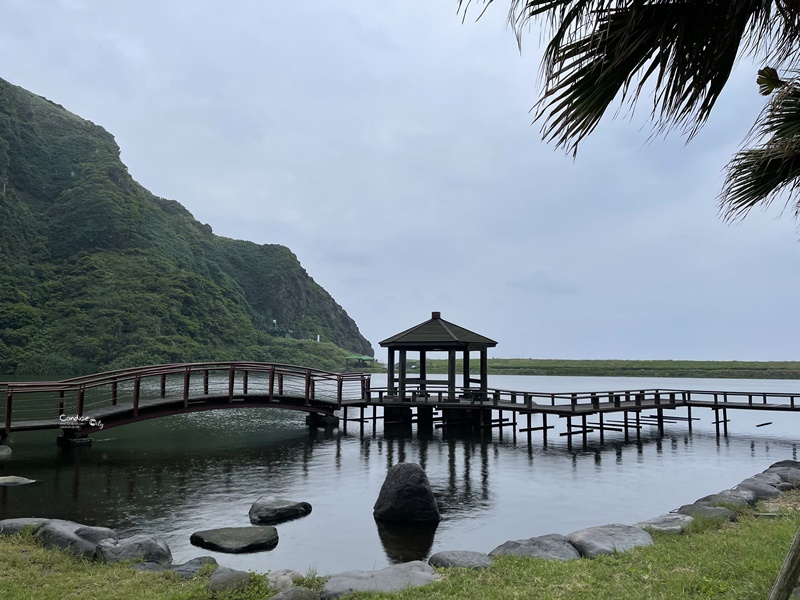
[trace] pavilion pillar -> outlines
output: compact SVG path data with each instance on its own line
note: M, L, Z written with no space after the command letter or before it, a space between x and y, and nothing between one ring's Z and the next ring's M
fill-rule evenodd
M487 358L488 352L485 347L480 350L480 383L481 397L485 398L488 392L488 362Z
M399 395L401 399L405 398L406 393L407 375L407 350L401 349L399 352Z
M450 399L455 399L456 370L456 353L455 349L448 349L448 378L447 382L448 386L448 395Z
M419 353L420 357L419 370L419 375L420 379L419 388L423 393L426 389L426 384L425 382L427 378L426 363L426 350L420 350Z
M394 349L390 348L388 350L388 358L387 385L387 391L389 396L393 396L395 387L394 384L395 353Z
M463 352L463 366L462 381L462 385L465 389L470 387L470 351L466 348Z

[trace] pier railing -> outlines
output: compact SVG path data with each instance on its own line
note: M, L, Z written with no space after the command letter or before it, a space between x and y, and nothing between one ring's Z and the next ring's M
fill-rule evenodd
M579 412L596 411L603 407L654 407L700 406L713 408L786 410L790 411L800 409L800 393L726 391L700 390L658 389L611 390L592 392L559 393L536 392L491 388L484 391L473 388L457 387L451 392L446 385L428 383L424 386L407 386L402 392L397 389L390 390L385 387L369 389L369 400L375 403L410 402L420 404L466 403L490 408L495 407L540 411L547 407L558 408L559 412L568 411Z

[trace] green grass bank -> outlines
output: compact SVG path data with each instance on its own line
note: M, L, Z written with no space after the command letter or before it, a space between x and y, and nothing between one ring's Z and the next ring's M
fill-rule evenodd
M789 361L771 362L717 361L651 360L578 360L511 358L489 358L488 363L489 375L577 376L640 377L730 378L743 379L793 379L800 378L800 362ZM446 373L447 361L443 359L428 359L426 365L429 373L438 374ZM419 370L418 361L409 360L409 364L416 365L411 371ZM472 371L478 368L478 360L473 360L470 365ZM457 360L457 369L462 372L462 360Z
M443 571L443 580L425 587L392 594L355 594L352 598L459 600L567 599L616 600L622 598L653 599L715 599L762 600L767 597L800 523L800 491L783 493L779 500L741 513L739 523L697 521L691 530L682 534L654 534L655 545L614 555L566 562L510 557L500 557L486 570L478 571L455 569ZM53 599L194 599L215 598L242 600L271 597L277 593L268 589L265 576L252 573L250 586L242 591L212 595L206 588L208 573L186 582L174 574L136 572L124 564L106 565L77 559L61 551L44 549L31 535L0 536L0 588L4 599L46 600ZM318 588L323 581L309 574L305 585ZM775 510L778 516L764 517L756 514Z

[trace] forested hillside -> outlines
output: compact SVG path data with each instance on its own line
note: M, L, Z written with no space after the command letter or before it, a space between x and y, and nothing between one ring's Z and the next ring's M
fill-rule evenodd
M290 249L279 245L262 245L215 236L208 225L200 224L180 203L155 196L131 179L112 135L102 128L65 110L60 106L0 79L0 373L65 375L119 367L172 362L239 359L277 361L338 370L346 353L373 354L372 348L347 313L306 272ZM282 339L280 330L292 330L292 339Z

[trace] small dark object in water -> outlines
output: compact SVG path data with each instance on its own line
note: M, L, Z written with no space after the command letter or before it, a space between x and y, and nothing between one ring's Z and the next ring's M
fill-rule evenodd
M773 423L771 422L766 422L758 424L757 423L756 427L761 427L765 426L770 425Z

